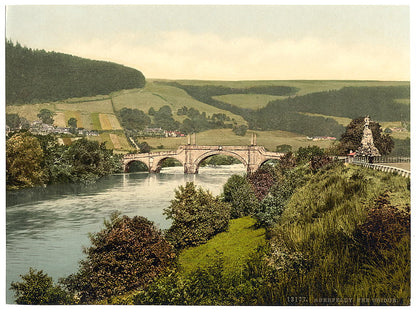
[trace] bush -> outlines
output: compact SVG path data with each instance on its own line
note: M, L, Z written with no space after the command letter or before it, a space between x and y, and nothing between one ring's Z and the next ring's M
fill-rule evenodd
M180 186L175 192L175 197L168 208L164 210L164 215L173 220L171 227L166 231L166 238L178 249L182 249L186 247L199 245L204 243L216 234L224 231L228 228L228 224L230 217L230 206L220 200L207 191L205 191L201 188L197 189L192 182L188 182L185 186Z
M74 304L74 297L62 288L61 286L53 284L52 278L40 271L30 268L28 273L20 276L23 280L23 282L12 282L10 289L15 292L16 302L17 304L40 305L50 304L54 305L69 304Z
M226 183L223 187L223 200L231 204L231 218L236 218L250 215L254 213L258 205L258 201L255 195L253 188L245 177L235 174L228 179Z
M69 290L77 293L82 303L95 303L104 299L123 294L136 289L143 287L164 271L174 258L173 249L153 223L142 217L131 217L112 214L110 221L105 221L105 228L97 233L90 235L92 246L83 250L87 256L86 260L81 260L78 272L62 280Z
M255 196L256 194L257 199L261 201L268 193L271 188L275 182L275 176L276 174L272 166L263 165L265 166L260 167L256 172L248 174L247 178L254 190Z

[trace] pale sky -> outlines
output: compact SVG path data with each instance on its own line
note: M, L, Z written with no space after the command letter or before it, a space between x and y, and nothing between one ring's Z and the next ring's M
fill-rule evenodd
M410 80L410 19L408 6L379 5L375 6L288 6L272 5L262 6L250 5L184 6L176 5L70 6L20 6L6 7L6 37L27 47L66 53L93 59L111 61L141 70L147 78L237 80L336 79L373 80Z

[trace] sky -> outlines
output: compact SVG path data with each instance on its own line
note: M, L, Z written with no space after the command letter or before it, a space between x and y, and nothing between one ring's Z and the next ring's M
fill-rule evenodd
M6 10L6 37L28 47L66 53L82 57L119 63L140 70L148 78L226 80L286 80L299 79L410 80L410 18L409 7L405 5L348 5L338 6L316 5L168 5L125 5L101 6L7 5Z

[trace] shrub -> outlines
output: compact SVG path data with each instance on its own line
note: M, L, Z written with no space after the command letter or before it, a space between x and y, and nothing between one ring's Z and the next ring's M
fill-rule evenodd
M78 272L62 280L69 290L77 292L82 303L94 303L110 297L124 294L130 291L144 286L166 269L173 259L174 255L172 248L152 222L143 217L137 217L120 216L116 213L112 215L110 221L105 221L105 228L97 233L90 235L92 246L83 250L87 256L86 260L81 260Z
M185 186L180 186L175 192L175 197L168 208L164 210L164 215L173 220L171 227L166 231L166 238L178 249L182 249L186 247L199 245L205 242L216 234L226 230L230 217L230 206L220 200L207 191L205 191L201 188L197 189L192 182L188 182Z
M258 205L258 201L255 195L253 188L245 177L236 174L231 176L223 187L223 200L231 204L231 218L236 218L250 215L256 211Z
M50 304L54 305L65 304L74 304L74 297L71 295L60 286L54 284L52 278L40 271L30 268L28 273L20 276L23 280L23 282L11 282L11 288L15 293L17 304L40 305Z
M275 182L275 173L273 167L269 166L261 166L256 172L248 174L247 178L254 190L255 196L256 194L257 199L261 201L268 193L271 188Z

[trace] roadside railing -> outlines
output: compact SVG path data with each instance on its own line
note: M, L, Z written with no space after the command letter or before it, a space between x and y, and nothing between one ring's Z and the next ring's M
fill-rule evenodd
M397 156L399 157L383 156L375 156L377 157L373 157L373 163L410 163L410 157L403 157ZM356 156L355 159L361 162L366 162L368 158L364 157Z
M359 165L364 167L373 169L389 173L395 173L402 176L410 178L411 174L411 172L407 170L395 167L383 165L381 164L372 164L357 160L355 160L351 163L354 164Z

